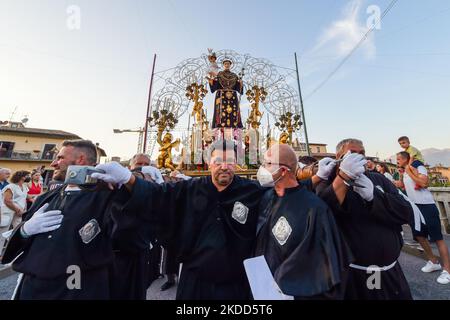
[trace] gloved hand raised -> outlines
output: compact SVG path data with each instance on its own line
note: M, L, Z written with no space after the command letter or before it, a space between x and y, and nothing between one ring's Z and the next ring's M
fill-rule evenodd
M23 232L26 236L30 236L55 230L59 228L61 224L63 217L60 210L53 210L45 211L49 204L45 204L40 208L39 208L27 222L26 221L22 227Z
M112 184L116 184L120 187L121 185L125 184L129 181L132 174L130 170L124 167L117 162L110 162L105 164L100 164L96 166L96 169L104 171L104 173L98 173L96 172L92 174L92 178L99 179Z
M357 184L362 186L360 187L353 186L353 190L361 196L364 200L368 201L372 201L374 197L374 186L372 182L366 175L363 174L355 180L356 185Z
M363 155L355 153L351 153L349 150L344 157L342 162L340 166L340 170L347 175L350 179L354 180L361 176L365 171L365 167L364 167L367 162Z
M336 166L336 162L334 159L328 158L322 158L318 163L318 171L316 175L321 179L324 180L328 180L328 178L335 167Z
M158 168L151 166L146 166L142 167L142 173L150 175L150 176L156 183L160 184L164 183L164 180L160 171Z

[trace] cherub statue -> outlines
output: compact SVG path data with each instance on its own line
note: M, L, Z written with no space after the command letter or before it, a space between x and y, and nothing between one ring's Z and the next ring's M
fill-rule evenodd
M219 67L216 61L217 61L217 57L215 52L213 52L212 48L208 48L208 60L210 63L210 65L207 79L214 79L217 75L219 71Z
M161 139L163 130L158 131L157 141L160 146L158 158L158 168L165 168L169 169L173 171L176 169L172 161L172 148L176 148L180 143L180 138L172 142L173 137L171 133L168 132L165 134L163 139Z

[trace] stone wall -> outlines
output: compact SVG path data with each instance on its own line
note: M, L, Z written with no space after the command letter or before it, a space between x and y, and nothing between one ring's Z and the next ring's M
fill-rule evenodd
M432 193L440 213L441 224L442 226L442 231L447 234L450 234L450 224L449 226L450 218L450 187L434 187L429 189Z

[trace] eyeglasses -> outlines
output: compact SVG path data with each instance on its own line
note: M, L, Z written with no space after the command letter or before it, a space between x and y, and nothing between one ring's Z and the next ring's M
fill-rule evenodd
M236 164L236 160L233 158L231 158L224 160L220 158L216 158L211 160L211 164L216 165L220 165L224 164L229 165L234 165Z
M268 161L263 161L261 165L264 167L271 166L286 167L289 171L291 170L287 164L280 163L276 163Z

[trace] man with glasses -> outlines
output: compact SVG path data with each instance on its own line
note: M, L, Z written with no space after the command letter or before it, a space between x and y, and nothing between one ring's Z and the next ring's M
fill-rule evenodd
M115 163L102 164L96 167L105 171L105 174L95 174L95 177L110 183L125 184L131 195L125 207L121 208L124 219L129 218L131 224L138 219L148 226L163 245L169 243L174 247L178 255L178 262L182 263L176 299L187 300L222 300L231 299L242 300L251 298L250 291L244 268L243 261L251 256L256 232L256 225L258 217L258 205L265 190L255 181L235 176L236 160L236 145L231 141L219 140L211 145L209 164L211 175L173 183L156 184L136 178L126 169Z
M328 158L322 159L319 163L319 169L313 181L321 180L316 186L316 192L330 207L334 213L338 225L353 253L355 260L351 265L349 277L346 288L346 299L390 300L395 299L412 299L410 289L400 266L397 261L403 244L401 233L403 224L408 224L413 218L413 208L399 193L393 184L382 175L367 172L365 166L366 161L364 156L365 152L362 141L355 139L345 139L336 146L336 157L339 161Z
M268 187L280 188L287 199L280 199L278 204L285 205L294 228L291 238L277 231L276 236L286 238L274 243L266 229L273 221L267 223L260 234L256 254L268 254L270 264L287 294L293 294L297 298L334 298L334 289L343 282L341 273L348 265L347 253L333 225L333 219L324 203L308 191L298 186L292 189L297 174L297 161L292 149L281 148L281 154L269 153L265 163L258 171L258 183L234 175L236 164L236 148L233 142L220 140L211 146L209 164L211 176L170 184L155 185L130 176L124 168L112 163L97 166L106 173L95 176L109 183L125 184L132 196L121 212L131 219L137 218L147 223L160 241L174 244L179 255L177 260L183 264L176 299L251 299L249 287L243 264L244 260L253 255L256 236L256 226L264 217L266 206L274 212L272 218L279 213L273 203L261 200ZM283 252L283 261L273 260L278 250ZM271 241L269 248L265 246L265 240ZM305 245L301 246L302 230ZM136 218L130 213L141 213ZM308 224L311 217L314 226ZM292 269L292 260L297 262ZM307 228L312 234L305 232ZM288 196L290 192L294 197Z

